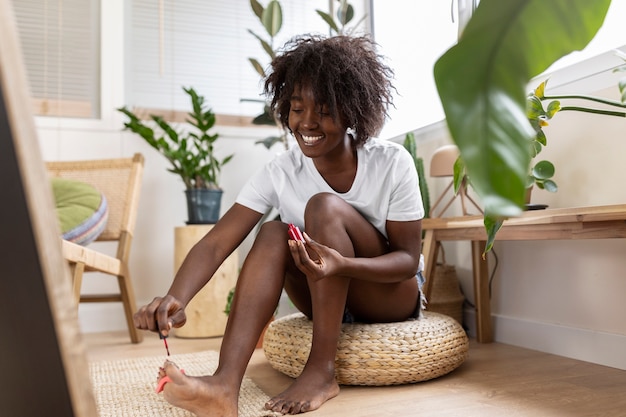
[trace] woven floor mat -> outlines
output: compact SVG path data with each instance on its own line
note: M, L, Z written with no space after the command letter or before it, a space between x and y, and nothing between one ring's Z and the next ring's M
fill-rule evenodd
M91 378L99 415L103 417L141 417L148 416L152 417L175 416L188 417L194 414L171 405L164 400L162 395L155 392L157 371L164 361L163 355L154 357L145 357L122 360L93 362L89 364ZM239 417L273 417L282 415L264 410L264 405L269 398L253 381L246 377L243 382L240 394L239 405ZM172 355L171 360L184 370L187 375L205 375L212 374L217 367L219 354L214 351L205 351L189 354Z

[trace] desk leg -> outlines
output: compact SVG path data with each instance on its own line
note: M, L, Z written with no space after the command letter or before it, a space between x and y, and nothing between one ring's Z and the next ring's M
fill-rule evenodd
M486 241L472 241L472 259L473 269L474 291L476 310L477 341L481 343L489 343L493 342L493 338L490 303L488 264L487 260L482 260L482 255L485 249Z
M423 241L423 246L422 253L424 257L425 264L424 269L425 284L423 290L427 300L428 300L432 292L433 280L433 273L435 268L435 264L439 247L439 242L435 241L434 230L426 230Z

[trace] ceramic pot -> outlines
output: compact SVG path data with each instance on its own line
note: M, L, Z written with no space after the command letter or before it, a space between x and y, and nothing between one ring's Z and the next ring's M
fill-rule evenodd
M214 224L218 221L220 214L222 194L223 190L205 189L187 189L185 192L187 200L188 218L187 224Z

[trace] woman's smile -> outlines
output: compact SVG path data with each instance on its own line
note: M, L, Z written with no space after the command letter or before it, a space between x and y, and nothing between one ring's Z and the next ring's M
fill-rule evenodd
M304 144L304 145L309 146L313 146L317 144L324 139L323 135L315 136L309 136L302 134L300 134L301 137Z

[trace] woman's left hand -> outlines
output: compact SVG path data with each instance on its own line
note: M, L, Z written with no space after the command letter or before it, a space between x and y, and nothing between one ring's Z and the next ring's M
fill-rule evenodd
M327 277L338 274L343 257L338 251L314 241L304 232L305 243L294 240L289 240L289 247L296 266L301 271L309 278L317 281Z

